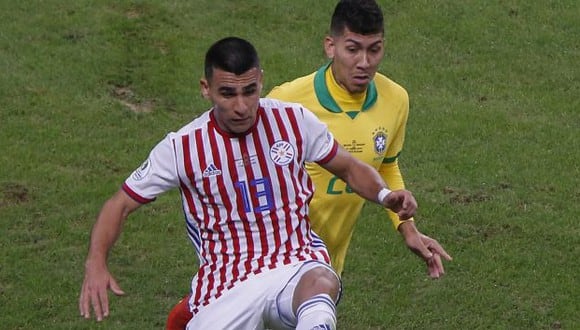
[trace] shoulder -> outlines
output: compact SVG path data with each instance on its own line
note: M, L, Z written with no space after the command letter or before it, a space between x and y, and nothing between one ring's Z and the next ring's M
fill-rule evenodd
M408 98L408 94L405 88L399 84L389 78L385 75L381 73L376 73L374 80L379 94L387 94L390 96L396 96L404 98Z
M266 111L263 111L264 115L271 117L276 116L276 113L283 113L285 116L289 116L295 118L300 121L307 119L316 118L312 111L307 108L301 103L284 101L283 100L266 97L260 99L260 106Z
M291 81L283 83L275 87L269 92L267 97L281 99L283 100L292 99L299 95L306 93L309 91L313 90L313 82L315 73L311 73L311 74L297 78Z
M285 101L280 99L272 98L268 96L268 97L260 99L260 106L267 110L277 110L296 111L300 111L304 107L298 103Z
M204 112L196 117L194 119L177 130L172 132L167 135L173 138L180 136L187 135L191 133L200 128L207 127L207 124L210 120L210 114L209 116L210 110Z

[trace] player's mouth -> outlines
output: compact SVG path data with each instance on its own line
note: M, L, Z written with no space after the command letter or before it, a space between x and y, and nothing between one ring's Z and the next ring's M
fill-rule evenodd
M235 118L231 120L232 123L237 126L249 126L253 124L253 118L251 117L246 117L244 118Z
M364 85L369 83L370 81L370 77L367 75L355 75L354 77L353 75L353 80L354 84L359 85Z

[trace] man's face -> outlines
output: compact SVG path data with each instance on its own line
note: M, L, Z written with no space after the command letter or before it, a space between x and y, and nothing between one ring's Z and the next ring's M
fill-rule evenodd
M253 68L240 75L214 68L211 80L201 79L201 91L203 96L211 101L214 106L214 115L220 128L229 133L240 134L245 132L250 129L255 122L262 88L262 71L258 68Z
M338 83L350 93L359 93L365 91L377 71L384 54L384 38L383 33L379 33L370 35L363 35L352 32L347 27L341 36L327 36L325 40L325 50L327 55L333 62L331 67L335 78Z

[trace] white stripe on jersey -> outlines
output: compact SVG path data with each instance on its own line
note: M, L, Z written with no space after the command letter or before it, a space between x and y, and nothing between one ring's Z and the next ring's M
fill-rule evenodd
M336 153L337 145L326 126L299 105L261 98L256 125L244 136L232 136L220 130L215 121L211 110L202 115L176 133L172 133L151 152L149 175L129 176L124 186L143 200L152 200L161 192L168 190L173 185L178 185L181 191L188 232L200 260L200 267L192 282L193 296L191 302L194 313L236 283L264 270L279 265L314 259L331 262L323 242L311 232L307 214L313 191L312 183L303 166L305 161L326 161Z

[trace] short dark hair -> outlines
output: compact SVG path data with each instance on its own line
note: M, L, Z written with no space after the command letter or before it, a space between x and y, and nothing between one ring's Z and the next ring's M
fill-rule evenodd
M384 33L384 21L383 14L381 9L375 0L341 0L336 6L331 20L330 33L333 36L339 36L343 34L345 28L347 28L351 31L358 34L367 35L380 33Z
M259 68L260 66L257 51L251 43L243 39L236 37L226 37L214 43L208 50L205 57L205 78L210 79L213 74L213 70L217 68L238 75L242 74L253 68Z

